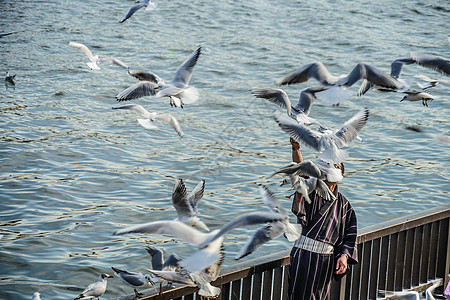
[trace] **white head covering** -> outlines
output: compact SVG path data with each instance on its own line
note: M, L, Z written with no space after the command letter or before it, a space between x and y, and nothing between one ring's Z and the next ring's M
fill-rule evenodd
M342 181L343 177L341 169L335 167L335 165L333 164L328 163L322 160L319 161L315 163L320 170L325 173L326 173L328 183L329 182L337 182Z

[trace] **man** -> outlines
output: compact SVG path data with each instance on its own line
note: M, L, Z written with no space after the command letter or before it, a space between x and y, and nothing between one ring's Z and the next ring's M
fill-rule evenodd
M357 227L356 215L347 199L338 192L337 183L324 181L336 197L335 201L329 202L312 192L309 196L312 201L309 205L298 192L294 195L292 210L297 217L298 222L303 225L302 236L294 244L290 256L288 299L292 300L309 299L323 300L328 298L331 285L332 276L339 278L345 275L349 264L357 264L357 251L356 247ZM300 150L300 145L291 137L292 153L292 160L298 163L303 160ZM334 166L344 172L344 167L342 163Z

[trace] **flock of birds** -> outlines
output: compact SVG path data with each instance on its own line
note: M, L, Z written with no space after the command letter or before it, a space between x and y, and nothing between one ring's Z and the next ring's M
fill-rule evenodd
M437 79L418 84L422 91L412 91L407 81L399 78L403 65L414 63L431 69L450 77L450 62L444 58L430 55L423 55L393 60L390 76L369 64L359 62L349 74L340 76L332 76L321 62L307 64L289 73L275 83L281 86L305 82L313 78L319 82L320 86L307 88L301 91L298 104L293 107L286 93L282 89L272 88L251 90L255 97L265 99L285 109L288 117L276 113L275 119L280 128L296 141L318 152L319 157L318 161L305 160L299 163L291 163L275 171L267 179L279 174L286 176L281 185L290 184L292 189L302 194L307 202L311 202L307 195L314 190L327 200L332 201L335 197L324 181L339 181L343 179L340 170L335 168L336 164L345 161L349 154L341 148L347 147L356 139L362 139L358 136L369 118L369 109L362 109L338 128L329 128L309 116L314 101L318 98L328 103L337 105L354 94L349 88L362 79L362 83L356 95L362 96L370 90L405 94L401 101L422 101L425 106L433 99L425 90L437 85ZM301 235L301 225L289 223L289 216L273 193L263 183L258 186L261 199L270 209L266 212L254 212L241 215L233 219L220 228L211 231L208 227L198 216L198 203L202 199L205 185L204 179L188 194L183 179L178 179L172 193L172 202L178 217L174 220L160 220L132 226L116 231L114 235L137 233L169 235L193 245L197 250L190 257L182 258L173 253L166 262L162 258L162 251L154 247L148 251L152 257L152 267L146 274L112 267L114 274L134 289L136 299L143 295L136 290L158 283L162 292L162 281L170 283L175 282L199 288L198 295L214 298L220 294L220 289L210 284L217 279L225 254L223 243L224 235L235 228L259 224L263 225L250 236L235 258L242 259L269 241L283 235L290 241L294 241ZM116 95L117 102L132 100L149 96L169 98L171 106L182 108L185 104L193 103L199 99L198 89L189 85L193 70L201 53L201 47L196 48L178 68L171 83L167 84L154 73L142 71L130 71L127 65L115 58L94 56L86 46L71 41L69 45L83 51L89 59L88 66L92 69L98 69L100 64L106 63L116 65L126 69L130 75L136 77L139 81ZM144 119L138 119L139 124L146 128L155 128L154 120L162 120L170 124L180 136L184 135L177 120L169 114L159 114L149 112L139 104L120 104L112 109L131 109L142 115ZM108 274L101 274L98 281L88 286L76 299L84 299L102 296L106 289ZM441 135L438 140L445 141ZM410 129L420 131L415 127Z
M395 59L391 64L390 76L370 64L358 63L349 74L333 76L321 62L308 63L288 73L276 82L278 86L298 84L314 79L321 84L316 87L309 87L301 91L298 103L294 107L285 91L278 88L255 89L251 91L255 97L267 100L286 110L287 116L276 114L275 120L279 127L293 139L319 153L319 161L305 160L299 163L290 163L271 174L267 179L281 173L286 176L281 185L290 184L292 189L302 194L307 202L311 202L307 195L314 190L327 200L332 201L335 197L324 181L342 181L342 175L335 165L348 159L348 153L341 148L347 147L356 139L360 139L359 134L367 122L370 114L368 109L362 109L338 128L330 128L309 116L313 103L317 99L336 105L354 95L350 88L358 82L362 83L356 95L362 96L371 90L403 94L401 101L420 101L426 107L434 98L427 90L436 86L439 81L418 75L420 90L412 90L410 81L399 78L404 65L416 64L450 77L450 62L445 58L433 55L412 55ZM198 295L214 298L220 294L220 289L210 284L218 278L225 255L223 241L224 235L236 228L261 224L260 228L253 232L234 259L240 259L249 255L264 244L282 235L290 241L295 241L301 234L301 225L289 223L289 216L273 193L263 184L257 185L261 199L268 208L267 212L260 211L243 214L231 220L219 229L211 230L199 217L198 205L204 194L205 180L201 181L189 194L183 181L179 178L174 187L171 200L178 217L173 220L160 220L132 226L118 230L113 235L137 233L170 235L193 245L196 250L191 256L183 258L174 253L164 260L162 250L154 246L147 246L146 250L152 258L152 267L146 274L112 267L114 275L133 288L136 298L143 296L138 290L159 283L162 292L162 282L175 282L199 288ZM201 47L197 47L178 68L171 82L167 84L155 73L130 69L128 65L116 58L94 56L87 46L71 41L68 45L84 52L89 60L87 64L90 69L97 70L104 64L116 65L127 70L128 74L139 81L119 93L114 97L120 102L152 96L158 98L167 97L171 107L179 107L196 102L199 98L199 90L189 85L193 72L201 53ZM150 112L139 104L120 104L112 108L133 110L142 116L137 122L146 129L157 129L156 122L162 121L170 125L181 138L184 134L179 123L171 114ZM108 278L114 277L105 273L100 275L98 281L91 284L75 299L99 298L105 293ZM158 6L148 0L135 2L120 22L124 22L140 9L152 10ZM450 137L426 132L416 126L410 126L410 130L423 133L450 146ZM15 76L6 72L5 83L14 84ZM33 294L33 300L40 300L40 292ZM426 299L434 299L430 291ZM0 37L15 33L0 34Z

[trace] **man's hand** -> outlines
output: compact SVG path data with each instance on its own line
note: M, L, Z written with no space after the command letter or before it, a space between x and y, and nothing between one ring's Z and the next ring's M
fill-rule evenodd
M290 142L292 146L293 151L294 150L298 150L300 147L299 143L291 137L290 138Z
M336 270L336 274L344 274L346 270L348 265L347 262L347 256L346 254L342 254L337 261Z

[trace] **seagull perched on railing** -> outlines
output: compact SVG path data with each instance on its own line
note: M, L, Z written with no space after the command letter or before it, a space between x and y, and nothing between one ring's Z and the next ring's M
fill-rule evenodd
M176 118L171 115L172 114L166 113L160 113L150 112L140 105L136 104L123 104L125 105L120 105L112 107L112 109L126 109L133 110L142 115L145 119L138 119L138 123L145 128L150 129L158 129L158 127L155 123L155 121L161 121L165 122L171 126L177 133L180 137L184 137L184 133L181 128Z
M319 158L326 162L334 164L342 162L348 157L347 151L339 149L342 147L348 146L357 136L367 122L369 115L369 109L364 109L355 114L353 117L348 120L337 130L328 130L322 133L311 129L307 126L300 124L289 119L278 116L276 117L276 121L283 131L287 133L298 142L303 144L321 153Z
M118 59L111 57L107 57L101 58L97 55L94 56L88 47L83 44L76 42L69 42L69 45L82 51L86 54L90 61L86 64L92 69L98 70L101 68L97 65L99 64L103 64L103 63L116 65L121 67L124 68L128 69L128 66L123 62Z
M179 263L182 259L176 253L172 253L165 261L164 259L162 250L154 246L147 246L146 250L147 250L148 254L152 257L152 270L163 271L179 271L180 269ZM152 276L152 281L160 284L160 290L159 294L162 294L162 284L164 279L156 276ZM167 283L168 286L172 284L169 280Z
M129 286L133 287L135 293L135 297L138 298L143 296L143 294L138 292L136 288L145 288L150 286L154 284L152 276L148 274L144 274L137 272L132 272L124 270L119 269L114 267L111 267L115 273L113 273Z
M193 70L201 53L201 47L197 47L185 61L179 66L171 83L167 84L157 76L152 79L148 78L143 80L138 77L141 81L133 85L121 92L116 96L117 101L122 101L135 99L147 96L164 97L168 97L170 100L170 105L183 108L184 104L190 104L196 102L199 98L198 90L194 87L190 87L189 83L192 76ZM136 77L135 75L131 74L131 75Z
M222 248L219 253L219 258L214 262L207 267L201 270L195 272L191 272L183 270L173 271L169 271L147 270L151 273L166 280L171 282L175 282L188 285L188 286L197 287L199 288L198 294L202 297L210 297L214 298L218 297L221 291L219 287L212 286L211 283L212 281L216 280L219 275L220 269L224 259L224 253Z
M75 300L81 299L85 299L98 298L104 294L106 290L107 284L107 278L112 278L114 277L110 275L105 273L99 276L99 280L96 282L92 283L86 287L86 288L80 295L75 298Z
M153 10L157 8L158 4L156 3L154 3L149 0L139 0L135 2L136 4L132 6L124 17L120 22L121 23L125 22L128 19L137 11L140 9L145 7L145 10Z

